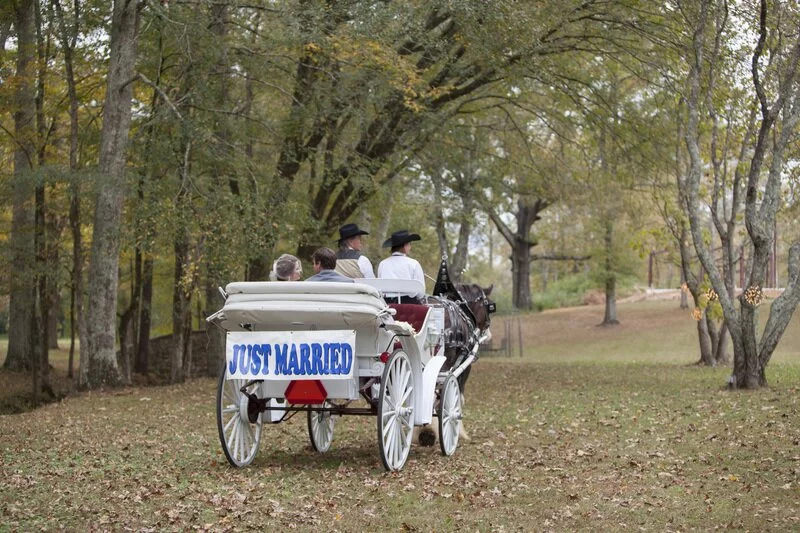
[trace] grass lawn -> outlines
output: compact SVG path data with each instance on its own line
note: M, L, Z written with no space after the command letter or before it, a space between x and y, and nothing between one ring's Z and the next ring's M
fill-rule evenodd
M757 392L729 392L722 389L730 368L698 368L695 323L673 300L619 305L620 327L598 328L604 310L598 306L545 312L521 317L523 356L483 357L473 369L467 389L466 426L472 438L447 459L437 449L414 446L404 471L387 475L380 464L374 417L338 418L333 448L321 456L309 446L305 416L264 428L260 451L253 464L241 470L228 467L218 441L214 408L216 383L203 379L179 386L127 389L79 394L29 413L0 416L0 530L156 530L444 531L709 530L727 528L764 531L799 531L800 525L800 319L797 315L767 371L771 387ZM503 332L502 319L494 321L495 335Z

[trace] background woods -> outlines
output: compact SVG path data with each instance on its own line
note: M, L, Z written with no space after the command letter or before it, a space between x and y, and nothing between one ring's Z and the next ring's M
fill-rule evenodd
M313 248L334 245L339 225L354 221L369 231L364 252L375 264L385 252L379 245L393 230L407 228L424 236L412 252L431 276L445 252L456 276L494 287L507 311L536 309L538 295L559 282L576 279L603 294L606 326L626 321L615 309L618 286L631 278L645 279L647 254L658 251L666 270L660 284L677 288L685 279L698 320L698 358L705 364L724 362L728 338L733 352L733 386L751 388L766 385L765 369L800 299L800 245L797 222L799 12L792 3L562 1L537 3L461 1L391 2L301 0L272 2L98 0L13 0L0 6L0 147L2 186L2 282L8 338L5 369L32 371L35 395L48 391L48 349L57 333L70 338L70 373L83 388L117 385L167 366L170 382L220 371L221 332L209 329L202 354L194 352L192 338L222 301L217 287L234 280L266 280L273 258L288 251L308 261ZM763 301L770 268L784 291L775 301Z

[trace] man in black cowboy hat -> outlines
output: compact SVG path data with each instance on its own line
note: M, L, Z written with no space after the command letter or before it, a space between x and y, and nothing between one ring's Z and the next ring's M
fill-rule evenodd
M391 247L391 255L379 263L378 278L393 279L410 279L417 280L425 287L425 278L423 270L419 262L412 258L408 257L412 242L422 240L418 234L409 233L406 229L395 232L383 243L383 247ZM424 297L424 292L411 295L401 295L400 303L419 303Z
M355 224L349 223L344 225L339 229L340 237L338 242L339 248L336 254L336 272L350 278L375 278L372 265L368 258L361 254L362 243L361 236L369 233L361 229Z

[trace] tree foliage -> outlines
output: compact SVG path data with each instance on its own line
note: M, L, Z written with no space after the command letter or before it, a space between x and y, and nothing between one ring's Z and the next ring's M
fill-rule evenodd
M736 303L733 274L737 245L748 249L748 287L763 287L763 263L786 184L793 199L797 172L789 168L796 125L796 7L764 3L764 15L743 6L716 2L494 1L371 2L330 0L115 2L115 9L134 9L138 23L129 28L106 1L61 0L33 5L39 21L39 66L28 78L14 75L25 53L16 10L0 7L0 99L12 105L15 95L35 95L31 139L14 130L14 105L3 106L0 156L7 165L23 152L35 155L43 177L45 240L55 252L46 270L58 287L73 294L69 321L82 337L81 381L89 386L128 381L131 370L146 372L150 333L174 333L173 381L192 374L190 331L221 304L217 287L238 279L263 280L278 252L294 252L307 262L313 248L334 243L339 225L356 220L370 231L366 252L376 264L382 254L381 243L391 231L406 227L424 235L414 253L430 272L446 251L456 272L485 272L499 263L475 248L486 246L489 231L501 234L504 272L510 271L514 307L533 309L532 274L554 259L585 265L613 302L614 280L634 270L652 211L645 203L656 188L661 208L673 223L675 256L684 253L681 227L688 229L728 323L740 318L734 353L753 352L755 311ZM737 381L763 369L798 293L791 286L773 306L755 367L737 355ZM34 181L8 180L6 218L34 202ZM135 51L121 58L115 47L125 26ZM20 324L13 325L9 345L24 346L30 336ZM721 244L725 266L717 273L710 251ZM6 251L28 242L9 230ZM698 297L704 278L686 280ZM116 339L121 347L120 376L116 378ZM3 280L11 293L22 277ZM707 209L715 227L710 233L703 210ZM32 249L19 255L33 262ZM18 90L25 81L35 90Z

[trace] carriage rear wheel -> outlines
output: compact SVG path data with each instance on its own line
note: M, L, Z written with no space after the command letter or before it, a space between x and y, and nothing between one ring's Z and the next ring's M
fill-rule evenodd
M335 419L331 415L331 411L312 411L307 412L308 430L310 439L312 446L317 452L322 453L327 452L330 448L333 439ZM327 401L322 404L317 405L316 407L331 407L331 403Z
M461 394L457 379L451 373L445 380L440 389L440 400L438 417L439 423L439 438L440 448L443 455L448 456L452 455L455 451L457 447L462 421L462 409Z
M262 419L261 414L255 411L249 398L239 390L248 382L244 380L227 380L227 368L219 380L217 395L217 422L219 436L223 451L229 463L234 466L241 467L249 465L255 457L259 447L262 429ZM247 387L247 391L251 393L257 388L260 382L256 382Z
M391 356L385 366L381 382L378 405L377 432L380 453L383 466L389 471L398 471L402 469L408 457L413 436L414 404L414 379L410 359L404 350L396 350Z

